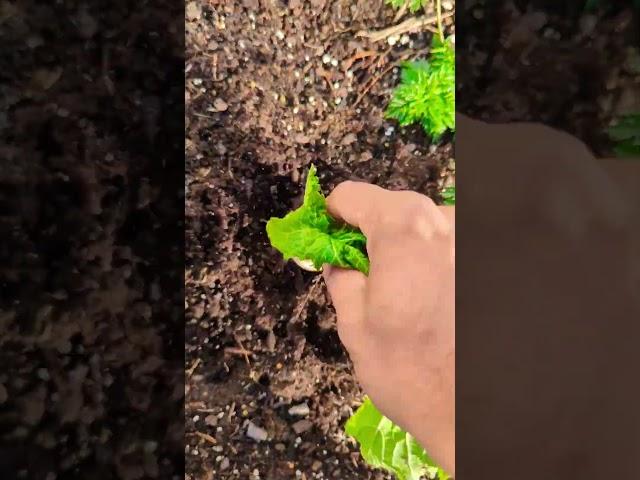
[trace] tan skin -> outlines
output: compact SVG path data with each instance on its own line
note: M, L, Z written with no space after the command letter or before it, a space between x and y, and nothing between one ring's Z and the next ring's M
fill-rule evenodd
M364 390L383 413L406 430L412 433L440 466L455 477L455 208L436 206L429 198L414 192L393 192L361 182L340 183L326 200L331 214L364 230L372 268L368 277L358 272L325 267L324 276L337 313L337 330L353 361L355 372ZM557 246L567 244L565 256L576 250L572 244L594 249L585 258L598 258L599 245L586 244L589 231L607 232L605 238L626 238L631 234L629 206L638 203L620 196L618 186L629 174L603 170L615 166L611 161L598 161L577 138L536 124L489 125L458 116L458 136L467 140L458 147L460 158L475 158L477 162L464 166L470 181L465 202L468 219L477 219L479 228L500 230L499 244L489 235L486 243L473 244L477 251L494 251L488 258L502 258L506 267L487 264L479 275L502 283L500 273L525 256L510 256L522 238L533 238L538 246L548 241L550 252L565 252ZM551 390L555 393L541 398L535 422L541 432L554 431L554 448L574 443L577 425L584 429L584 438L601 438L592 433L588 415L570 421L554 413L553 404L590 383L589 377L572 383L560 382ZM523 461L509 449L523 446L495 439L474 446L480 458L499 458L504 472L521 472ZM565 297L555 267L559 261L536 262L531 267L531 279L541 278L532 288L547 288L540 294L561 303ZM541 346L540 355L554 360L549 365L593 364L592 353L602 342L601 334L592 344L585 341L584 350L574 350L569 364L550 342ZM531 338L540 330L541 319L525 308L516 310L513 334L523 326L531 326ZM584 321L551 324L549 335L584 335ZM574 472L551 449L544 467L549 475ZM489 395L483 402L500 410L508 407L501 404L500 389L476 388ZM498 312L485 318L478 316L478 330L501 321ZM518 297L517 285L508 282L501 286L505 300ZM504 438L537 444L536 429L528 437L515 433ZM503 371L501 363L482 365L486 372ZM603 443L594 440L594 447L584 447L589 459ZM494 375L496 381L516 385L507 369L505 378ZM579 283L583 277L576 271L576 279L564 279L564 283ZM494 348L505 351L505 344L500 343ZM493 430L489 424L484 431L491 434ZM622 247L619 254L630 256ZM487 297L494 292L487 286ZM519 391L531 391L529 385ZM484 286L478 285L479 296Z
M447 472L455 473L455 392L454 211L453 207L438 207L428 198L414 192L392 192L366 183L346 182L337 187L326 200L332 215L360 228L368 239L367 249L371 262L371 270L368 277L357 271L324 267L325 278L338 318L338 333L350 354L359 381L376 406L397 424L411 432Z

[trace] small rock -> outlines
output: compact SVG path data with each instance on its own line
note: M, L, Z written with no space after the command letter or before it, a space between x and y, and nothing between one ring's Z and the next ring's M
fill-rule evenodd
M399 38L397 36L393 35L392 35L387 38L387 42L390 46L394 46L398 41Z
M206 416L204 420L206 425L214 427L217 426L218 422L218 419L216 415L211 415Z
M288 411L289 415L296 416L306 416L310 413L310 409L306 403L301 404L290 407Z
M329 64L331 61L331 56L328 54L324 54L322 58L322 62L325 64Z
M196 20L200 19L202 12L199 4L195 1L192 1L187 4L185 12L186 19L190 21Z
M230 462L228 458L226 457L224 457L220 463L219 468L222 472L223 471L229 468L230 464Z
M293 424L292 427L295 433L299 435L311 429L313 425L311 421L304 419Z
M217 98L214 102L213 106L214 106L215 111L220 112L226 111L228 108L228 104L223 100L219 98Z
M275 350L276 342L276 338L274 333L270 330L268 333L266 340L266 345L269 352L274 352Z
M280 30L276 31L275 35L279 40L283 40L285 38L285 34L281 31Z
M352 143L356 142L357 138L356 134L351 133L344 136L341 142L342 145L345 146L351 145Z
M454 6L453 2L449 0L443 0L441 5L444 10L453 10Z
M295 140L297 143L304 144L310 143L311 139L307 136L301 133L295 136Z
M281 452L285 451L286 447L285 445L281 443L276 443L274 447L277 451Z
M253 422L249 421L247 429L247 436L255 441L259 442L267 440L268 436L267 431L262 428L257 426Z
M315 460L312 465L311 468L314 472L317 472L322 466L322 462L318 461L320 460Z

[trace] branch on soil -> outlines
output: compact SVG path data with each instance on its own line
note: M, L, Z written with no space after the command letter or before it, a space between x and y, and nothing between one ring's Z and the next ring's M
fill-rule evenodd
M400 35L404 33L415 32L428 25L438 24L438 15L428 17L427 16L417 17L412 17L399 24L382 30L369 32L365 31L358 32L355 36L368 38L374 43L385 39L393 35ZM443 19L453 16L455 12L449 12L440 17Z

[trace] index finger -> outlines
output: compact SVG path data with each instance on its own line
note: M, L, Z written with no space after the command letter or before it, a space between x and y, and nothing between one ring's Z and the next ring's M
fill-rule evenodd
M366 236L371 234L374 220L377 216L381 205L384 205L390 192L378 186L362 182L349 181L345 181L336 186L326 199L327 209L332 216L352 226L359 228Z

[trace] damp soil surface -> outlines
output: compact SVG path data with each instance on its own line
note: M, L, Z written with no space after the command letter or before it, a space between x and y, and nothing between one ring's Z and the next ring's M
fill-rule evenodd
M395 19L396 12L381 1L324 0L277 2L246 0L239 2L191 2L187 3L186 116L186 360L186 451L187 479L284 479L295 478L370 479L387 477L366 467L353 443L344 436L343 425L363 398L335 329L335 315L321 278L287 262L269 244L264 227L269 217L282 215L299 205L308 165L315 164L326 193L342 180L358 179L393 189L413 189L438 199L440 189L454 180L451 138L432 146L419 128L402 129L384 118L384 109L398 78L400 62L427 55L432 33L428 31L410 33L374 42L363 34L399 24L412 16L408 13ZM452 20L446 20L448 33L453 33Z

